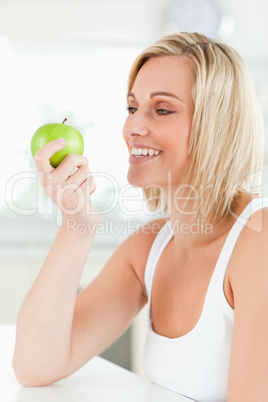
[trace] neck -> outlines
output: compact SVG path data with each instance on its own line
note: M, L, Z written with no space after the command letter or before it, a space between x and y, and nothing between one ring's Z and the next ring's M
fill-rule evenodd
M177 189L172 187L164 190L165 199L167 203L168 209L174 232L174 245L186 254L191 252L194 249L211 244L228 232L231 228L235 221L234 216L221 223L217 222L217 220L213 223L207 222L202 215L196 217L194 206L196 199L193 199L188 205L186 210L185 202L188 200L185 194L180 193L180 197L178 198Z

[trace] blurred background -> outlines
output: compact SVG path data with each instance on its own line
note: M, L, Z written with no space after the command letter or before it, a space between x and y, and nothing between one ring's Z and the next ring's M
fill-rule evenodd
M61 221L60 214L46 197L37 180L36 171L30 152L31 137L38 127L45 123L60 122L65 118L83 134L85 143L84 155L88 157L98 187L92 198L102 214L102 226L96 237L84 271L79 290L83 289L97 274L118 245L144 222L155 217L147 208L140 190L132 188L127 184L128 156L122 136L122 128L126 115L126 92L129 69L136 56L145 48L165 34L184 30L195 31L222 39L235 48L244 58L252 75L263 114L266 138L268 134L268 4L267 0L44 0L0 0L0 121L1 131L0 164L1 173L0 204L0 324L15 324L20 307L38 272L53 241ZM143 376L142 357L146 333L146 307L124 335L101 355ZM261 193L268 197L267 175L267 139Z

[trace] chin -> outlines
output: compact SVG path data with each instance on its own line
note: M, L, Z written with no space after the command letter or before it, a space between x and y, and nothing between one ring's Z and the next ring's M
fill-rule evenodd
M152 183L152 180L149 179L144 176L146 175L140 175L130 171L130 169L127 176L128 183L134 187L145 188L150 188L155 187L160 185L157 183Z
M127 176L127 180L130 185L134 187L144 188L142 187L144 187L143 182L142 180L138 180L137 178L131 177L133 176L128 174Z

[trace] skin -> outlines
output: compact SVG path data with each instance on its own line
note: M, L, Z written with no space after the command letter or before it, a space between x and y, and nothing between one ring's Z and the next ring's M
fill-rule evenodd
M17 325L17 337L13 364L18 381L25 386L48 385L71 374L94 356L103 350L122 334L148 300L144 284L144 271L149 251L157 233L164 223L164 219L154 220L130 236L119 246L96 279L82 292L76 296L80 279L94 236L89 239L74 232L67 234L67 226L70 215L77 223L88 223L95 229L100 221L88 195L94 191L95 186L85 157L72 155L53 170L48 161L52 154L64 147L55 141L48 144L36 154L35 158L41 181L49 195L63 212L63 223L41 270L21 309ZM147 61L138 74L128 99L130 111L123 129L123 136L130 154L131 148L130 143L142 143L162 150L161 155L153 160L129 167L128 180L132 185L142 187L158 184L169 199L171 211L170 218L172 222L189 223L189 217L172 202L187 163L189 138L195 103L192 98L193 72L188 62L180 56L165 56ZM268 305L267 301L268 287L267 251L268 231L268 212L266 208L253 214L248 225L243 229L229 263L224 284L224 290L228 302L235 310L235 315L228 390L228 402L267 401L268 351L267 345L268 333ZM214 226L212 234L176 233L161 256L155 274L152 295L153 328L157 333L172 338L186 334L194 327L200 317L209 281L225 240L235 220L234 216L223 224ZM243 192L235 212L239 215L254 196ZM79 211L75 210L77 202L77 190L83 206ZM177 96L152 95L164 91ZM78 166L74 175L68 176ZM164 270L168 263L170 270Z

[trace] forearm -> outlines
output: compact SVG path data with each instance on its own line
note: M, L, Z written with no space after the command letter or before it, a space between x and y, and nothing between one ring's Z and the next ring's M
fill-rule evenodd
M31 377L31 381L38 382L38 378L46 379L48 384L55 379L55 373L60 373L68 361L70 353L73 315L77 292L84 266L93 241L94 235L89 239L82 236L77 236L72 233L68 234L63 226L59 231L49 253L35 282L24 302L19 315L17 325L17 337L13 363L16 374L19 380L27 384L27 377Z

